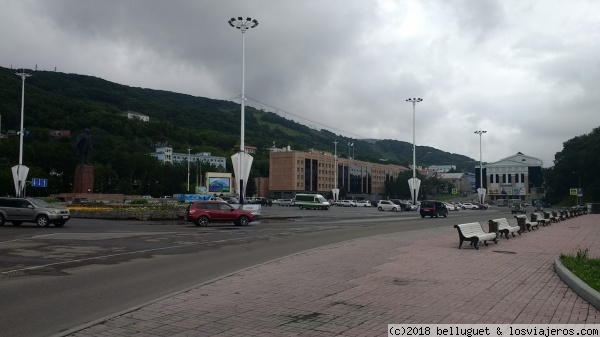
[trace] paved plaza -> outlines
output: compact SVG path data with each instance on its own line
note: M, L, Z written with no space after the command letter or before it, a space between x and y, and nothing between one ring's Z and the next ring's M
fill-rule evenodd
M300 336L387 336L387 324L441 324L445 323L484 324L584 324L600 324L600 312L568 288L554 272L553 259L562 253L573 253L580 249L588 249L591 257L599 257L600 214L589 214L560 222L508 239L500 238L498 244L482 245L478 251L466 244L459 251L457 230L451 226L363 238L316 249L250 268L205 284L200 285L68 332L70 336Z

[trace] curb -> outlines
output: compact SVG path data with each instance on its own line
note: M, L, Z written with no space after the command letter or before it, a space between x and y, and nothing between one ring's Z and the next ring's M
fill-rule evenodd
M554 266L555 271L560 278L565 284L581 297L588 302L597 309L600 310L600 293L592 288L581 280L564 266L560 260L560 257L555 257Z

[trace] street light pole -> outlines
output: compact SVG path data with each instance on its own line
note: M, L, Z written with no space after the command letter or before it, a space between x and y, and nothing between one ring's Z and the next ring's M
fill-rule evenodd
M480 204L483 205L484 203L485 194L486 190L484 187L483 182L483 177L482 170L483 172L482 161L482 134L488 132L483 130L479 130L474 132L474 133L479 135L480 137L480 187L478 190L479 195L480 199Z
M189 189L190 179L190 164L191 156L190 154L191 148L188 147L188 157L187 174L187 191L189 194L190 187Z
M29 169L23 165L23 147L24 125L24 103L25 81L26 78L32 76L32 75L25 73L23 69L21 73L16 73L16 75L21 77L22 81L22 91L21 114L19 137L20 142L19 145L19 157L18 166L13 167L13 178L15 179L16 195L18 197L24 197L25 182Z
M337 186L338 181L337 174L338 170L337 159L337 146L338 142L334 141L334 161L334 187L332 190L333 197L334 201L337 201L338 199L339 194L339 190Z
M244 175L245 146L244 142L245 132L244 126L245 122L245 44L245 33L247 29L255 28L258 24L258 20L247 17L245 20L241 17L236 18L231 18L228 22L230 26L241 30L242 34L242 83L241 106L241 121L240 144L239 173L240 175L239 180L240 204L244 203L245 186L244 185Z
M405 101L412 103L413 109L413 178L409 180L409 185L411 189L413 196L413 205L416 205L416 203L420 182L416 177L416 161L415 128L415 118L416 120L415 113L416 103L423 101L421 98L410 98Z
M581 186L580 175L578 174L578 186L576 198L576 206L579 206L579 192L581 188ZM575 171L572 171L573 174L577 174Z

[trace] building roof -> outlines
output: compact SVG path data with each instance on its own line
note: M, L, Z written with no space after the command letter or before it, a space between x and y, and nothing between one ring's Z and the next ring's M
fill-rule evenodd
M459 179L463 178L464 174L465 173L439 173L438 176L441 179Z

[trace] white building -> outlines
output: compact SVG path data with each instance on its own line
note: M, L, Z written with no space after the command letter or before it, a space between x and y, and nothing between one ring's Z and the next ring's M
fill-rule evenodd
M452 165L432 165L427 168L438 173L447 173L451 170L456 170L456 166Z
M128 119L138 119L142 121L147 122L150 120L150 117L146 115L137 112L131 111L126 111L124 114L126 115Z
M216 167L220 167L226 170L226 158L224 157L213 156L210 152L192 153L177 153L173 152L173 148L169 146L158 146L155 153L150 155L156 158L161 162L176 163L186 163L189 159L190 163L200 162L212 165Z
M537 158L525 155L520 152L515 155L507 157L493 163L484 164L483 173L484 185L491 200L504 199L519 199L529 201L543 197L542 181L542 173L543 161ZM476 165L476 172L477 188L480 184L480 168Z

